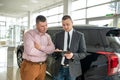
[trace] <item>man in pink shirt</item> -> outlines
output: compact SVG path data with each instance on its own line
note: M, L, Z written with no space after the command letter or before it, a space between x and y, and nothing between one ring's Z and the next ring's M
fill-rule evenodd
M28 31L24 34L24 39L23 37L24 45L23 61L24 62L22 62L20 70L21 76L21 80L45 80L46 63L46 59L48 55L49 54L53 53L55 48L50 36L46 33L48 27L47 26L47 21L45 17L41 15L39 15L38 17L37 15L36 22L36 28Z

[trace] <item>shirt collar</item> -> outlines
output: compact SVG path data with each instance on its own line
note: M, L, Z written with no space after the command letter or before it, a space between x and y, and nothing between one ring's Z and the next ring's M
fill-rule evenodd
M39 33L41 37L42 36L46 34L47 33L43 33L39 32L36 28L35 31L36 31L38 35Z
M73 31L73 27L69 32L70 35L72 35ZM66 30L65 33L67 33Z
M72 34L73 32L73 27L69 32L69 34Z

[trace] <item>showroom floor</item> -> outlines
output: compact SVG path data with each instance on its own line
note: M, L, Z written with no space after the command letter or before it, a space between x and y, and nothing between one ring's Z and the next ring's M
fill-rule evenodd
M0 47L0 80L20 80L20 76L19 69L17 65L17 61L15 52L12 48L4 47Z

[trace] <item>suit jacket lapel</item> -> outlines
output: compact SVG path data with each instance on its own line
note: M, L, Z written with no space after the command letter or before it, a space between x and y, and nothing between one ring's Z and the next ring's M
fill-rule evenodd
M73 30L72 39L71 38L70 50L72 50L74 45L74 41L76 37L75 30Z
M60 45L61 43L61 48L63 51L64 45L64 32L65 34L64 30L61 35L61 40Z

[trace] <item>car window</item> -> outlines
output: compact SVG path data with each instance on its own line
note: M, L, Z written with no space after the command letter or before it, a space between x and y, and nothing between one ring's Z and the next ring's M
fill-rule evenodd
M87 51L92 52L90 51L95 52L99 50L104 50L103 44L104 46L102 39L101 38L100 31L97 29L76 29L79 31L83 33L84 33L85 37L86 44L87 50Z
M55 36L55 34L63 30L60 28L57 29L55 28L51 29L50 28L47 32L51 37L53 42L54 42Z

